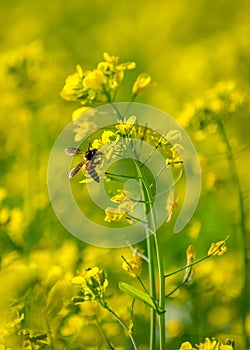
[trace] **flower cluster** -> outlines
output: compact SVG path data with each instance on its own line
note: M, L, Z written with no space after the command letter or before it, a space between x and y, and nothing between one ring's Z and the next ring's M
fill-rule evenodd
M142 259L137 250L134 250L133 255L130 259L124 259L122 266L122 268L126 271L134 278L139 277L142 271Z
M190 126L196 130L203 130L205 129L214 130L219 122L224 122L234 114L243 104L244 98L236 89L235 83L231 81L220 81L215 87L211 89L206 92L204 97L196 99L192 102L187 104L179 119L182 125L186 126Z
M116 91L122 83L124 76L126 70L130 70L135 68L135 62L131 62L119 63L119 57L115 56L111 56L107 53L104 53L104 61L99 62L94 70L85 70L78 64L76 68L76 72L67 77L61 93L61 97L68 101L80 101L81 104L87 106L93 106L94 103L109 103L113 101Z
M122 120L118 120L118 124L115 126L117 130L118 135L125 138L132 137L132 134L134 130L136 120L136 116L131 116L129 117L124 117L124 119Z
M119 189L121 190L117 190L118 194L112 197L111 196L111 201L117 203L119 203L117 207L115 207L117 208L109 207L105 209L105 213L106 215L104 220L107 222L121 222L124 218L128 219L131 224L131 222L129 212L133 212L135 207L132 194L128 191L123 190Z
M227 340L223 343L219 342L215 339L212 339L206 338L205 341L199 344L194 347L192 345L190 342L183 342L179 350L194 350L198 349L203 350L234 350L234 342L231 340Z
M77 276L72 279L72 283L77 285L81 285L83 296L79 298L78 297L74 298L75 303L76 302L82 302L88 300L90 300L95 301L95 300L99 301L104 298L105 291L107 286L108 286L108 281L103 270L102 270L97 267L92 267L94 268L90 268L83 271L81 276Z
M77 65L76 70L73 74L68 75L62 90L60 96L67 101L79 102L82 106L74 111L72 115L73 121L75 123L77 119L91 108L101 104L110 103L114 103L116 98L118 88L120 87L123 81L126 71L134 69L136 66L135 62L127 62L119 63L119 56L112 56L105 52L103 55L104 60L98 63L96 67L92 70L85 70L79 65ZM155 86L155 83L152 83L150 75L146 73L139 74L134 83L131 90L131 102L139 95L146 91L150 88ZM78 125L77 128L78 135L76 137L76 141L80 140L85 134ZM86 130L86 124L84 124L83 129Z
M227 249L226 242L224 239L224 241L220 241L215 243L212 243L209 249L208 254L209 256L213 256L218 255L218 256L223 255L226 251L227 253Z

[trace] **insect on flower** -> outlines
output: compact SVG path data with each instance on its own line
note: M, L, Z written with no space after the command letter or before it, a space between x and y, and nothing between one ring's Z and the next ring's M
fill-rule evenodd
M84 151L77 148L71 147L69 147L65 149L65 153L70 156L72 156L82 154L84 155L84 160L82 161L72 169L71 170L69 174L69 179L70 179L76 175L82 168L83 167L93 180L99 183L100 182L100 178L96 170L96 166L101 163L100 155L101 157L102 153L95 148L91 149L90 150L90 146L89 146L87 151Z

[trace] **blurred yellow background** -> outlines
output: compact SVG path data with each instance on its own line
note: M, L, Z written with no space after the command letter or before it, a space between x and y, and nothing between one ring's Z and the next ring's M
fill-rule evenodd
M0 253L2 269L0 273L0 349L22 349L25 341L17 330L19 324L37 334L47 333L49 324L55 340L55 349L79 349L79 343L82 349L106 349L101 339L92 348L79 331L90 325L88 317L78 319L79 312L67 303L73 292L68 282L81 267L100 265L108 274L111 287L110 298L120 314L129 321L129 311L125 306L127 300L117 288L118 280L130 280L118 267L122 264L120 250L110 250L88 246L72 236L60 225L51 208L47 192L47 166L51 148L59 133L71 120L71 114L78 104L63 101L59 95L67 75L73 73L78 63L88 70L102 59L103 51L121 57L121 61L135 61L137 65L135 71L130 72L123 88L118 94L118 101L128 101L131 85L137 74L147 71L158 86L144 94L138 101L157 107L178 118L186 103L200 97L220 80L232 80L247 100L250 92L250 27L249 22L250 4L248 0L184 1L167 2L162 0L154 1L56 0L52 1L0 0L0 89L1 93L0 116L0 151L1 157L0 180ZM171 300L167 306L169 349L177 349L182 341L191 339L197 342L207 336L235 338L239 350L243 350L241 314L244 307L241 297L244 265L242 257L243 243L237 232L237 196L223 152L223 146L216 136L207 134L202 140L192 135L201 160L203 172L203 184L200 202L195 216L187 228L179 236L161 229L161 242L164 249L166 270L170 271L185 264L185 250L190 243L194 245L200 258L205 254L211 242L223 239L230 233L229 253L211 265L209 261L197 268L197 279L193 287L181 290L178 301ZM235 157L245 201L249 202L249 171L250 167L249 140L249 108L245 108L233 117L228 126L230 139L235 148ZM148 321L143 306L138 306L136 336L141 349L148 349L145 337ZM104 329L119 349L126 349L125 340L119 344L119 332L109 318L99 317L105 320ZM71 317L77 326L70 329ZM93 338L97 329L90 329ZM26 319L19 320L23 312ZM247 218L248 231L250 223Z

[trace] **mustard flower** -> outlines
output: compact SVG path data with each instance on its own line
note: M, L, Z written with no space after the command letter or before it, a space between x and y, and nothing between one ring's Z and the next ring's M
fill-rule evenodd
M209 338L206 338L204 342L199 344L200 345L196 345L197 348L203 350L218 350L220 349L220 345L218 341L214 339L210 340Z
M178 205L178 199L175 199L174 190L171 190L167 198L166 204L167 218L166 222L169 222L171 220L174 208L176 208Z
M117 208L109 207L105 209L105 213L106 215L104 221L109 222L117 222L117 223L122 221L128 216L128 212L123 210L118 206Z
M115 69L114 74L110 77L109 84L111 89L115 89L118 88L123 80L125 74L124 71L126 70L130 70L135 68L135 63L133 62L125 62L127 63L123 63L115 67Z
M89 71L86 75L83 80L83 86L87 89L91 89L95 90L102 91L105 89L106 80L101 70L96 69L92 71Z
M193 348L191 343L189 342L186 342L182 343L180 348L178 349L181 350L194 350L194 348Z
M118 65L119 59L119 57L117 56L111 56L106 51L103 55L105 62L101 62L100 64L102 63L106 63L113 64L115 68L119 70L134 69L136 67L136 63L134 62L127 62L119 64Z
M225 343L221 343L216 340L217 339L212 339L206 338L205 341L199 344L196 344L194 348L191 343L187 341L187 342L182 343L180 348L178 349L181 350L194 350L198 349L203 350L234 350L233 341L231 340L226 340Z
M105 61L108 63L112 64L117 65L119 60L119 56L110 55L106 52L104 52L103 56Z
M177 152L179 152L178 156L183 153L183 148L180 144L176 143L182 140L182 134L177 130L171 130L167 132L161 133L156 132L156 131L149 128L146 126L136 125L132 128L131 133L132 137L143 140L148 143L152 146L156 148L161 147L162 153L172 159L177 157Z
M221 350L234 350L234 344L235 344L234 340L230 339L227 339L224 344L221 344L220 349Z
M97 67L93 70L83 71L80 65L77 65L75 73L70 75L66 78L65 84L61 92L61 97L68 101L80 101L84 105L89 106L106 102L114 102L116 90L121 84L123 80L125 71L135 68L135 62L129 62L119 63L119 56L111 56L107 53L104 53L104 61L98 63Z
M123 209L125 211L129 211L133 212L135 207L134 204L132 193L128 191L119 189L116 191L119 193L114 196L111 197L111 201L120 203L119 208L119 209Z
M95 139L92 143L92 147L98 149L99 149L105 145L115 140L117 137L113 131L109 130L104 130L102 134L101 139Z
M134 125L132 129L131 130L131 137L144 141L148 143L152 144L152 139L154 139L155 135L154 137L155 132L151 129L146 126L138 125ZM157 145L157 140L156 143Z
M108 285L108 281L103 270L98 268L99 267L95 267L84 270L80 276L77 276L72 279L72 283L74 284L81 285L84 295L84 300L95 300L104 299L104 294L106 289Z
M150 88L155 86L155 84L151 82L151 77L149 74L145 73L141 73L137 78L134 84L133 83L132 92L133 96L137 96L144 92Z
M224 241L218 241L220 242L212 243L208 251L208 255L212 256L219 255L217 256L223 255L226 251L227 253L227 249L226 242Z
M194 247L191 245L189 245L186 251L187 261L187 265L191 264L195 259L196 253Z
M118 206L119 210L129 212L133 212L135 207L134 205L134 201L132 200L125 200L121 202L120 203ZM128 216L129 218L129 215Z
M136 120L136 116L131 116L127 118L125 116L124 120L118 120L118 124L115 126L118 132L121 136L129 136L131 133L131 131L135 124Z
M119 57L117 56L112 56L105 52L103 56L105 61L98 64L97 69L103 72L104 76L108 78L107 90L112 89L114 90L119 87L124 77L124 71L134 69L136 65L135 62L130 62L120 63L119 65Z
M80 101L84 105L89 105L87 106L93 105L94 102L103 102L107 101L107 97L104 92L105 90L105 86L106 80L103 74L100 70L87 71L83 71L80 65L77 65L75 73L70 75L66 78L65 84L60 94L62 98L68 101Z
M134 201L132 199L132 195L129 191L121 190L117 190L118 194L112 197L111 196L111 201L118 203L117 202L120 204L115 208L111 207L106 208L105 211L106 216L104 220L107 222L120 222L124 220L125 218L131 223L130 217L128 213L129 212L133 212L135 207L134 205Z
M193 266L189 267L189 265L193 263L195 259L196 254L195 250L192 245L189 245L186 251L187 265L188 266L185 270L185 275L184 273L183 281L188 282L190 283L193 279L194 274L194 270Z
M175 144L175 145L171 147L168 151L166 162L168 166L174 167L178 166L182 166L183 162L183 156L184 150L183 146L179 144Z
M121 202L127 200L131 200L132 196L131 192L124 190L119 189L117 190L118 194L114 195L116 196L111 197L111 201L116 202Z
M139 277L142 271L142 258L136 253L136 249L135 251L132 258L124 260L122 264L122 268L126 271L134 278Z
M83 80L85 75L80 65L77 65L76 70L76 72L70 75L66 78L65 84L60 94L60 96L64 99L68 101L77 101L82 99L83 98L87 97L88 94L86 90L84 89L83 84Z

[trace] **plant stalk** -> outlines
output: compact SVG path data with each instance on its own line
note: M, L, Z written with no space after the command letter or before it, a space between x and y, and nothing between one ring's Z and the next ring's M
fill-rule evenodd
M164 310L165 308L165 284L164 271L163 264L155 227L155 223L151 195L149 190L149 186L145 177L143 176L141 168L136 164L138 174L141 179L141 186L143 195L143 199L145 202L145 214L149 212L147 225L150 228L146 229L148 252L150 261L149 264L149 273L153 274L154 279L150 281L152 285L153 280L155 285L154 267L153 263L155 256L156 258L158 271L159 285L159 309ZM165 313L161 313L159 316L159 321L160 339L159 337L160 345L160 350L165 350ZM152 322L154 322L151 329L155 335L156 321L156 314L154 310L152 310L151 313L154 311L153 318ZM149 290L151 295L156 301L156 290L155 286L151 285L151 289L153 286L153 290ZM150 347L150 349L155 350L155 347ZM150 232L152 234L149 236ZM153 346L152 344L149 345Z
M247 232L245 216L244 199L239 177L231 145L225 129L225 125L222 121L218 121L218 127L219 133L222 140L226 146L227 150L227 160L229 165L229 169L231 174L231 179L236 188L238 196L239 212L239 224L242 242L243 244L243 272L244 278L242 292L242 327L245 344L245 348L248 349L250 348L250 340L248 336L247 329L247 319L248 307L247 309L248 302L248 298L250 291L250 281L248 276L250 276L250 261L248 258L248 252L250 249L250 245L247 238Z
M145 227L146 239L148 259L149 259L148 265L149 291L151 298L156 302L156 294L155 271L155 267L154 244L154 239L151 233L152 232L149 227L149 223L147 222L144 227ZM156 327L157 315L155 309L150 309L150 331L149 350L156 350ZM146 214L148 210L150 205L147 191L145 190L145 186L142 175L142 172L136 161L134 162L140 183L141 187L142 199L144 201L145 213Z
M148 185L146 179L143 179L144 184L144 188L147 194L148 200L147 206L148 204L150 211L150 219L152 227L153 232L152 236L154 240L155 251L157 262L158 269L159 287L159 309L164 310L165 310L165 283L164 270L162 258L157 235L155 228L155 223L152 204L152 199L150 193L148 189ZM165 313L161 313L159 316L160 334L160 350L165 350L165 337L166 339L165 330Z
M138 349L135 342L133 335L130 331L126 324L122 321L120 317L111 309L110 309L108 305L107 304L103 307L108 311L109 311L122 327L128 332L131 342L133 346L134 350L138 350Z

